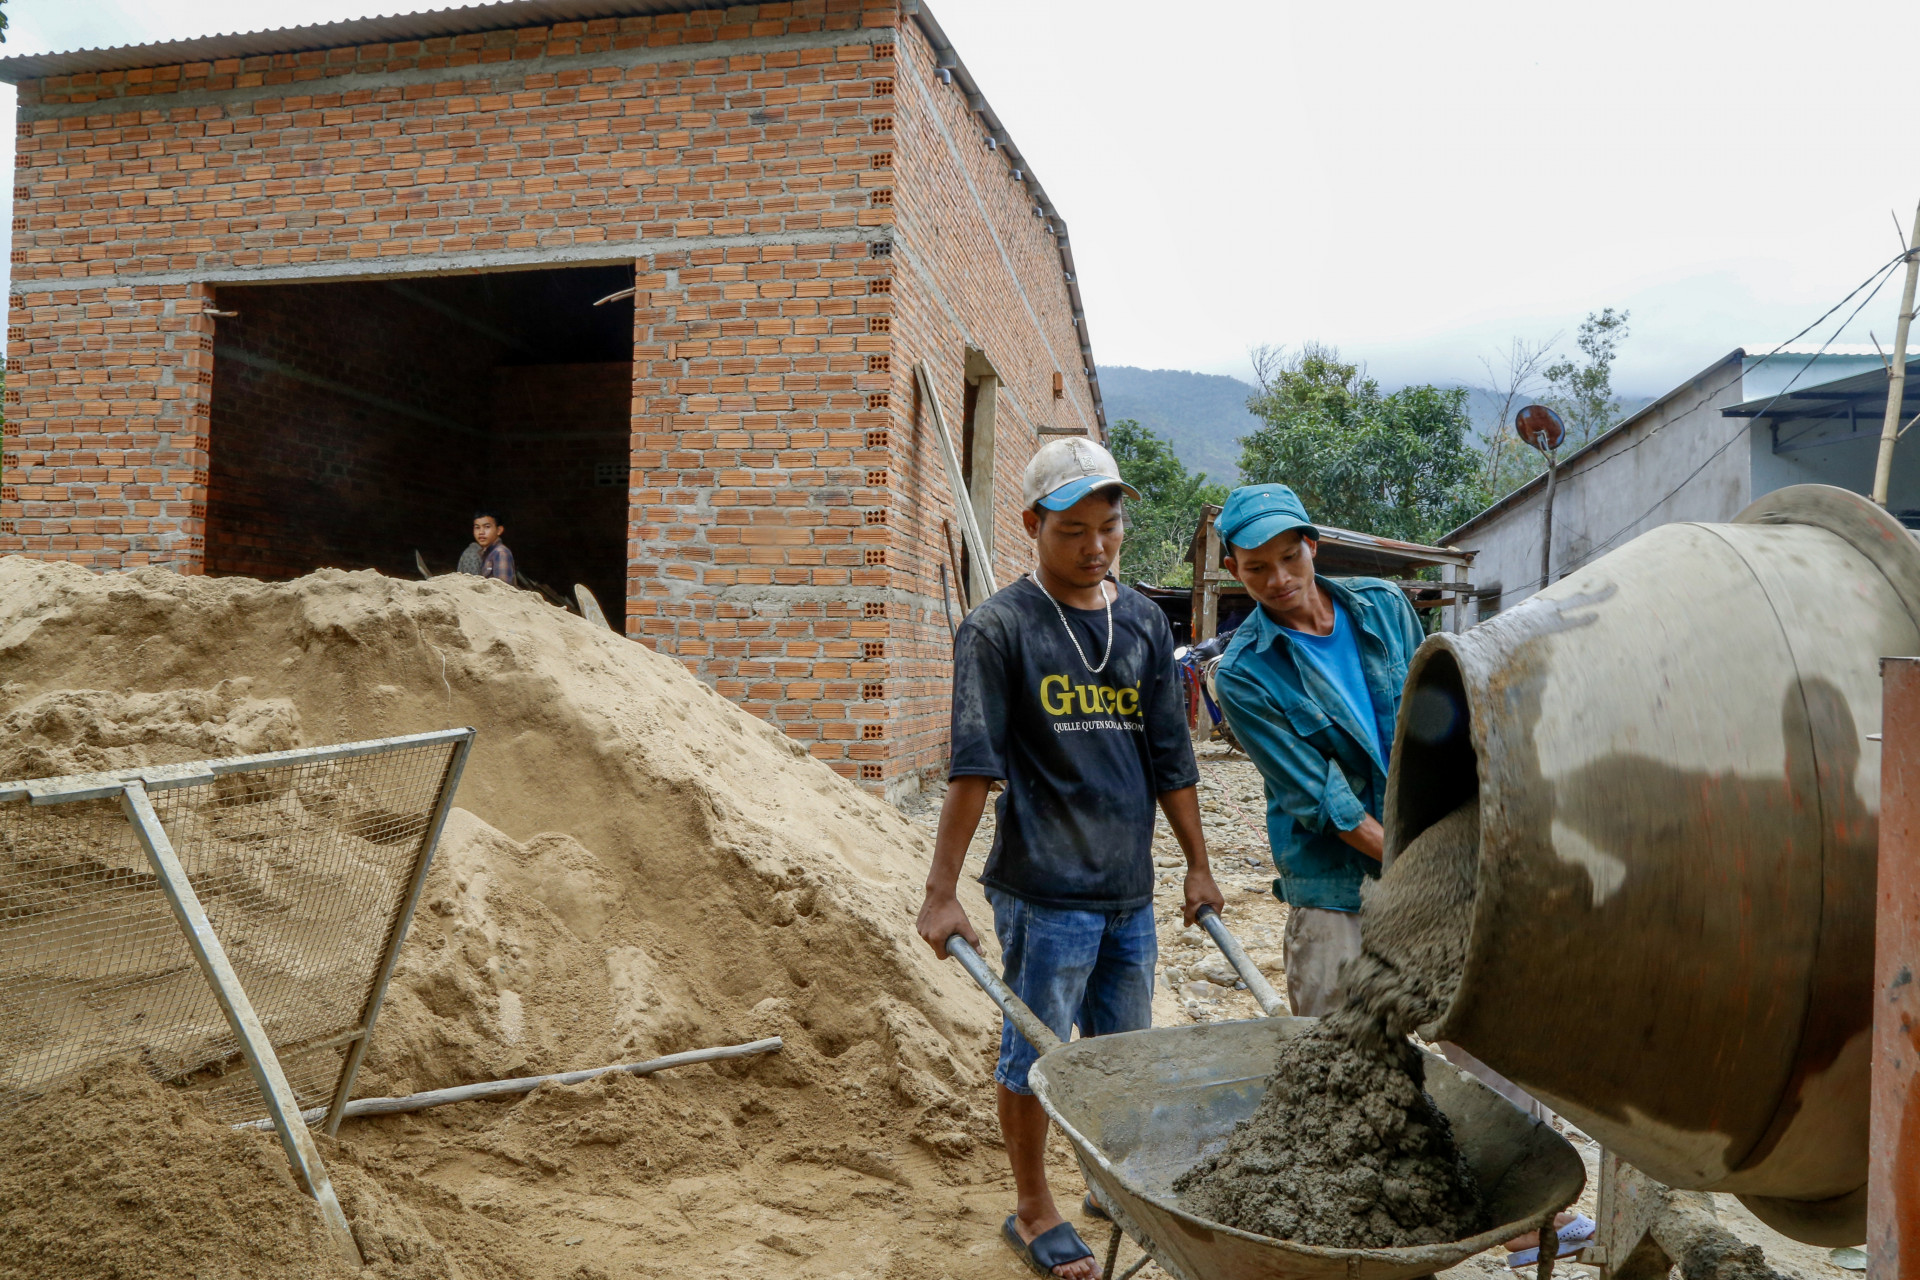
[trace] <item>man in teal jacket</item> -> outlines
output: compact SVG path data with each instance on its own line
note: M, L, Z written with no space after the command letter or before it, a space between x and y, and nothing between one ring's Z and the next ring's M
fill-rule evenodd
M1228 723L1264 777L1268 833L1278 875L1274 890L1290 907L1284 940L1290 1000L1296 1015L1321 1016L1339 1005L1338 967L1360 950L1360 887L1365 876L1378 875L1383 851L1382 809L1394 729L1409 662L1424 633L1404 594L1391 583L1371 578L1332 580L1314 572L1318 533L1295 493L1282 484L1236 488L1215 521L1226 548L1224 565L1248 590L1257 606L1236 632L1215 674L1215 688Z

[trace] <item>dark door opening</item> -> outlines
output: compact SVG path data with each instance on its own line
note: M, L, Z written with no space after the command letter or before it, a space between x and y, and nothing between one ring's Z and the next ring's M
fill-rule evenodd
M616 266L361 282L226 287L218 290L217 309L239 313L217 321L211 416L205 572L284 580L326 566L414 577L417 550L434 573L451 571L468 543L473 512L484 505L505 508L508 544L522 574L569 596L575 582L589 586L619 628L625 599L633 312L631 298L594 307L594 300L632 285L632 269Z

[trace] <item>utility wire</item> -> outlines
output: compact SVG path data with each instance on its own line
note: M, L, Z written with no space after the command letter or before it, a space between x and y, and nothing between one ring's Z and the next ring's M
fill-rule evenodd
M1813 322L1784 341L1751 367L1756 370L1831 316L1869 285L1873 285L1870 292L1758 413L1749 418L1678 483L1642 513L1587 550L1573 565L1560 568L1561 577L1585 565L1627 532L1636 527L1679 492L1732 445L1749 434L1754 421L1766 416L1776 402L1789 391L1878 293L1896 269L1909 256L1905 250L1885 263ZM1642 439L1561 479L1570 480L1631 451L1671 423L1665 423L1646 434ZM1518 587L1501 591L1502 600L1516 590L1537 590L1548 584L1544 575ZM1744 364L1740 373L1708 394L1706 402L1751 371Z
M1794 335L1785 340L1750 366L1743 364L1742 369L1726 382L1708 392L1706 398L1710 399L1742 379L1747 372L1756 371L1835 313L1869 284L1874 284L1876 292L1885 282L1885 274L1904 261L1907 256L1903 253L1878 269L1821 316ZM1596 467L1638 448L1660 432L1675 424L1672 420L1650 429L1632 444L1594 461L1574 472L1563 472L1559 478L1564 481L1575 479ZM1795 376L1795 380L1819 357L1817 353L1810 357Z

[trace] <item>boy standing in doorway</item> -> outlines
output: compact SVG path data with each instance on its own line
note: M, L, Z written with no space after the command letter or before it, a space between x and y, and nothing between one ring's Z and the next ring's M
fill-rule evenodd
M1390 582L1370 578L1328 579L1314 571L1319 534L1293 490L1277 483L1234 489L1214 523L1225 546L1224 566L1246 587L1257 606L1237 630L1215 673L1216 692L1231 729L1263 775L1268 805L1267 827L1276 871L1275 891L1290 907L1283 941L1290 1002L1295 1016L1324 1016L1340 1005L1339 968L1361 950L1360 887L1367 875L1378 875L1383 855L1382 807L1395 726L1408 664L1425 635L1403 592Z
M977 936L956 897L957 880L993 780L1004 780L992 851L980 878L993 909L1006 982L1063 1041L1077 1025L1086 1036L1147 1028L1157 959L1151 850L1156 799L1187 858L1183 917L1190 925L1202 905L1224 906L1208 866L1196 794L1197 773L1166 618L1154 604L1108 578L1123 540L1123 498L1133 495L1108 451L1083 438L1067 438L1042 446L1023 476L1024 525L1036 546L1038 566L970 612L955 638L950 778L917 930L940 956L953 933L978 946ZM999 1118L1017 1191L1017 1208L1001 1229L1008 1244L1034 1271L1064 1280L1095 1280L1093 1253L1057 1209L1043 1167L1049 1120L1027 1083L1035 1052L1008 1022L995 1075Z
M472 527L474 541L460 557L458 572L501 580L515 586L516 570L513 555L504 543L504 516L495 509L488 508L475 512Z

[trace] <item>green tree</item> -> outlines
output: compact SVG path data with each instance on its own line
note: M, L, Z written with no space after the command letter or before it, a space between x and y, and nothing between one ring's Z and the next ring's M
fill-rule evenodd
M1611 367L1619 345L1629 334L1630 311L1607 308L1597 313L1589 313L1579 327L1576 343L1585 363L1563 358L1548 367L1542 376L1551 390L1545 401L1560 413L1568 429L1563 451L1582 447L1611 425L1622 409L1612 390Z
M1271 347L1253 353L1260 386L1247 405L1265 424L1242 440L1241 473L1247 483L1280 482L1293 487L1317 521L1383 536L1427 543L1465 519L1475 508L1485 458L1474 448L1467 390L1413 384L1387 395L1359 366L1341 361L1336 349L1309 342L1290 359Z
M1128 579L1170 586L1191 585L1191 570L1188 553L1202 505L1223 503L1228 491L1224 485L1208 484L1205 473L1189 473L1174 451L1171 441L1127 418L1110 427L1107 444L1124 477L1142 496L1125 504L1127 530L1122 559L1122 571Z

